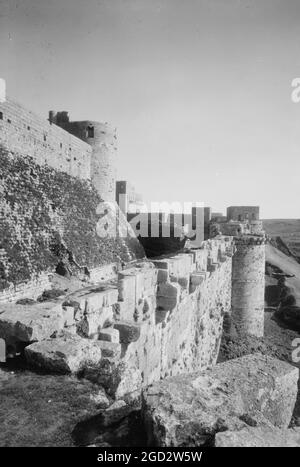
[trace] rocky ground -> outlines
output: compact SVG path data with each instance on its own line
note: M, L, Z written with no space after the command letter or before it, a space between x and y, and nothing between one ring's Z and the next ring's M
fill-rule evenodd
M82 445L113 446L141 446L146 444L146 433L141 420L140 411L140 397L115 402L107 396L101 388L84 379L80 380L68 376L39 374L28 371L22 365L22 360L15 359L6 364L2 364L0 371L0 422L2 428L0 432L0 446L69 446ZM265 335L264 339L250 338L242 340L228 339L223 338L219 358L219 362L249 354L260 353L264 355L268 355L293 364L291 354L293 349L292 343L295 338L300 337L298 333L284 327L274 318L272 310L268 309L265 313ZM300 391L290 426L300 426ZM225 443L224 439L219 439L218 443Z
M292 353L295 349L292 344L295 340L300 338L300 334L296 331L290 330L274 316L275 309L267 308L265 312L265 334L263 338L259 338L252 336L243 339L224 336L221 345L218 361L218 363L250 354L259 353L270 356L289 363L300 368L300 361L298 364L292 361ZM300 426L300 385L299 387L298 396L291 423L291 426ZM297 354L300 356L300 352Z

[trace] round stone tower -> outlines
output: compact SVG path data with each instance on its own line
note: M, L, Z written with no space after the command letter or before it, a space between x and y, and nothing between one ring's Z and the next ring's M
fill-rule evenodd
M72 122L73 127L76 123L77 130L76 132L78 136L92 146L93 152L91 162L91 180L94 186L105 201L115 201L116 183L116 153L117 149L116 144L116 129L107 123L103 123L92 121L83 121L79 122Z
M265 281L265 236L244 235L240 237L235 237L235 243L236 251L233 257L232 270L232 312L231 319L233 327L238 334L248 334L260 337L264 336L264 303Z
M56 124L75 136L86 142L92 147L91 168L90 178L94 186L104 201L116 201L116 154L117 150L116 143L116 128L108 124L107 122L103 123L94 121L70 121L67 112L59 112L49 111L49 121Z

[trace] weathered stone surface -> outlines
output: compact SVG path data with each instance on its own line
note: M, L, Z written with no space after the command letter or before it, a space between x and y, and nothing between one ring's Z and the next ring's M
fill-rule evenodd
M254 354L219 364L210 370L169 378L154 384L144 391L143 398L143 413L148 432L149 444L163 446L199 446L211 443L216 432L228 429L233 431L248 425L243 420L245 416L254 417L259 413L267 421L278 427L286 428L289 424L296 399L298 375L299 370L284 362L258 354Z
M120 335L120 342L126 344L137 341L140 335L140 326L133 323L127 322L120 322L122 321L114 323L114 327L119 331Z
M109 328L105 328L100 331L99 330L98 338L99 336L99 340L111 342L115 343L119 343L119 332L117 329L110 327Z
M30 365L50 371L65 373L77 373L89 364L98 364L101 359L101 348L96 341L82 338L76 335L70 334L66 336L44 340L30 345L25 349L25 357Z
M103 326L108 324L111 325L113 321L113 311L111 306L109 307L105 307L101 308L98 312L92 313L85 315L83 321L78 325L79 333L86 337L96 337Z
M26 342L36 341L48 338L56 331L62 329L67 319L68 323L70 319L65 317L64 313L68 313L63 310L60 302L48 302L38 303L29 305L3 304L0 307L0 337L6 340L11 340Z
M158 284L168 282L169 280L169 273L167 269L158 269L157 276L157 282Z
M101 349L101 350L103 357L118 358L120 358L121 352L121 346L119 343L115 343L106 341L99 340L95 342Z
M218 447L300 447L300 428L285 429L281 429L274 427L246 427L239 431L229 431L217 433L215 439L215 446Z
M99 391L97 392L92 392L90 395L90 400L95 404L97 408L106 408L110 406L110 401L107 396L105 391L103 388L99 388Z
M104 354L103 357L98 365L88 365L84 370L83 374L85 378L104 387L108 394L116 399L120 399L141 390L142 380L141 372L131 364L111 357L104 357Z

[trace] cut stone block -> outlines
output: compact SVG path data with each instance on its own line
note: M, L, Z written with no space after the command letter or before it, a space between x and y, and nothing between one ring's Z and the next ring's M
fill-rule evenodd
M101 349L102 355L103 357L114 358L120 358L121 354L121 345L118 343L114 343L100 340L96 342L99 346Z
M158 284L162 283L170 281L169 280L169 274L167 269L158 269L157 278L157 280Z
M158 286L157 296L170 297L178 298L177 297L180 292L180 287L175 283L163 283Z
M131 303L135 306L135 280L136 282L135 276L131 270L131 273L127 272L120 272L118 276L118 300L121 301L125 301Z
M84 323L82 323L81 327L83 334L87 337L91 337L98 333L103 326L107 324L111 324L113 321L113 311L112 306L108 307L104 307L99 310L98 313L87 314L84 318Z
M197 286L201 285L204 282L205 278L205 273L201 272L196 272L192 274L191 275L191 284Z
M282 361L259 354L255 354L218 364L210 370L168 378L162 381L155 383L146 389L143 394L143 416L148 434L148 444L158 446L200 446L212 441L213 436L219 431L229 430L233 431L246 427L243 417L256 416L258 412L262 419L277 427L287 428L291 419L297 395L298 369Z
M159 307L165 310L173 310L176 306L178 303L181 290L180 289L180 285L176 283L161 283L163 284L159 284L157 292L157 307Z
M134 317L135 305L133 301L128 301L122 302L124 301L118 301L114 306L114 317L116 321L133 321Z
M130 342L134 342L138 340L140 336L140 326L133 323L125 322L116 322L114 325L115 329L119 330L120 336L120 342L125 344L129 344Z
M108 328L104 328L100 331L99 332L98 337L99 335L99 340L104 341L115 343L119 343L119 332L117 329L110 327Z
M70 306L64 306L62 309L63 318L64 320L64 326L67 327L71 326L75 324L74 313L74 308Z
M36 341L48 338L54 333L60 330L64 327L65 319L60 301L59 303L51 301L49 302L38 303L29 305L7 304L0 305L0 338L7 340L12 340L26 342Z
M66 305L74 304L75 309L79 309L86 314L95 313L99 312L100 308L111 306L117 302L118 296L118 292L117 288L110 287L106 288L103 286L92 286L79 290L68 296L66 301Z
M86 366L99 363L101 359L101 348L95 341L77 336L67 335L69 336L49 339L34 343L25 348L25 355L26 359L31 366L52 372L67 373L77 373L85 368Z

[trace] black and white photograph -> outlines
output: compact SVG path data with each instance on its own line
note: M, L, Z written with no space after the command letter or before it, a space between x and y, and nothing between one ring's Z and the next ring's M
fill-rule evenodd
M48 456L58 448L71 448L68 463L79 461L86 465L182 462L211 465L218 462L257 462L256 451L231 448L300 447L300 0L0 0L0 448L50 448ZM6 450L30 461L46 459L44 450Z

